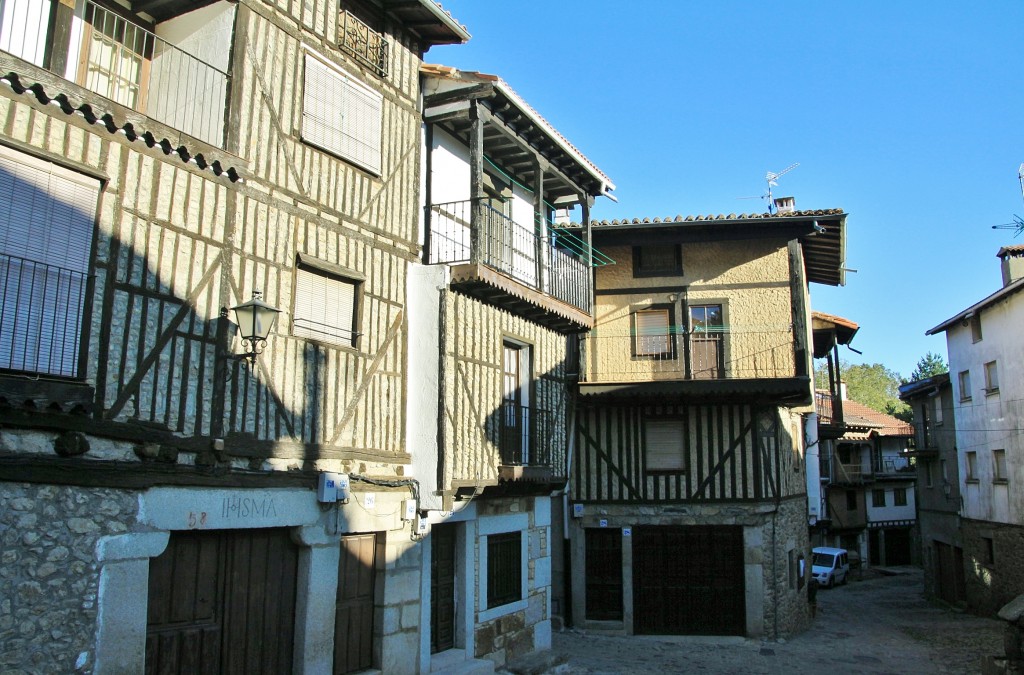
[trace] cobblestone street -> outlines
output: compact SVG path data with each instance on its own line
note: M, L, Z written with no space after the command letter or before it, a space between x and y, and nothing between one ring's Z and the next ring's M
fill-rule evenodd
M822 589L818 595L819 612L813 628L791 640L766 642L741 638L667 637L625 637L584 634L569 630L554 635L554 652L569 655L568 668L561 666L559 671L576 674L647 673L837 673L979 673L981 657L1002 653L1002 623L930 605L922 598L922 573L916 568L898 568L892 576L866 572L864 578L833 589Z

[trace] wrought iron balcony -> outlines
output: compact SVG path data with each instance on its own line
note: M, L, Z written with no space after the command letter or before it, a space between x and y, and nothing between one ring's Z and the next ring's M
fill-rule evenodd
M551 467L551 447L553 424L553 417L549 411L517 405L506 401L502 406L500 424L500 443L501 461L503 466Z
M483 200L432 204L428 209L429 227L428 263L466 264L483 265L526 287L564 303L590 319L590 274L586 263L560 243L569 238L546 226L539 228L517 222Z
M0 31L0 49L41 67L56 68L54 64L68 64L58 74L100 95L186 133L208 144L222 146L226 94L230 79L227 73L123 17L88 0L84 2L81 15L74 18L70 27L73 37L65 46L47 41L53 15L48 11L41 13L39 8L50 5L32 0L10 0L5 4Z
M582 340L581 359L581 381L589 383L633 383L657 381L792 378L797 375L792 330L760 330L726 329L706 331L687 331L671 328L668 333L614 334L600 326Z
M91 293L92 278L83 273L0 253L0 370L70 377L79 376L81 337L85 304Z
M389 66L389 43L381 34L347 10L342 10L339 15L338 26L338 44L341 49L365 65L373 69L382 77L387 77Z

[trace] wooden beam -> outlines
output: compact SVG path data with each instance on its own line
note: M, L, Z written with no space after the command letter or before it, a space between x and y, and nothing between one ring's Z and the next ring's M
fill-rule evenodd
M424 99L424 108L428 108L454 102L468 101L481 98L487 98L493 96L495 90L493 85L488 83L484 83L468 87L464 87L425 96Z

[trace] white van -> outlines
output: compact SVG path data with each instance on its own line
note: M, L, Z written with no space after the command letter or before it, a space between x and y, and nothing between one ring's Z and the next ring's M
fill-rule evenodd
M812 576L822 586L831 587L836 584L845 584L850 570L847 550L842 548L822 547L815 547L812 552Z

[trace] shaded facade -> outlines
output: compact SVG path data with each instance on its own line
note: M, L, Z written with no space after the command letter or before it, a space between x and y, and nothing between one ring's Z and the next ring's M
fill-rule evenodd
M948 372L900 386L900 398L910 406L913 413L914 443L906 454L915 459L918 477L916 488L922 557L921 561L925 571L925 591L928 596L954 605L963 605L966 600L964 555L959 513L961 500L958 462L957 457L953 392Z

